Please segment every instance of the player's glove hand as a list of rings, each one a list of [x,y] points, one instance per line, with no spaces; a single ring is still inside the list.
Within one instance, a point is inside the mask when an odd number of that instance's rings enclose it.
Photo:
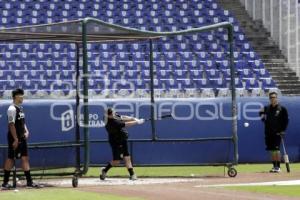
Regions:
[[[145,121],[145,119],[138,119],[137,122],[137,124],[143,124]]]

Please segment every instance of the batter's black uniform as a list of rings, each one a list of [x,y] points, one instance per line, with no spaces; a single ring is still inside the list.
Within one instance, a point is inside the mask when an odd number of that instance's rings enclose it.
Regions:
[[[108,118],[105,127],[108,133],[109,137],[109,142],[112,149],[113,156],[113,160],[121,160],[124,158],[122,157],[128,156],[130,155],[128,149],[127,138],[128,140],[128,133],[126,129],[125,128],[125,122],[121,120],[120,116],[117,116],[113,118]]]
[[[289,122],[287,109],[279,104],[277,104],[277,105],[273,107],[272,105],[266,106],[264,107],[264,111],[259,113],[261,115],[265,114],[264,115],[262,119],[265,125],[265,138],[266,150],[270,151],[279,150],[280,150],[281,138],[282,137],[278,134],[285,131],[288,125],[288,121]]]
[[[8,110],[8,123],[14,123],[19,143],[17,148],[14,152],[13,145],[14,139],[8,126],[8,133],[7,137],[8,143],[8,158],[12,159],[16,158],[20,158],[24,156],[28,156],[27,139],[26,141],[25,134],[25,115],[21,106],[11,105]]]

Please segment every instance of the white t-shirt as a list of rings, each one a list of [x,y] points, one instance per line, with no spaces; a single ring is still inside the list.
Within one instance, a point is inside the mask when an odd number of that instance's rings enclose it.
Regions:
[[[16,109],[15,105],[10,105],[7,111],[8,121],[8,123],[15,123],[16,113]]]

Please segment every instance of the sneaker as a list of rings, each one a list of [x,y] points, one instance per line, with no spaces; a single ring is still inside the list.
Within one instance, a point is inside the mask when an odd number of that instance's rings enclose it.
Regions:
[[[29,188],[33,188],[37,189],[42,188],[42,186],[36,183],[32,182],[33,183],[27,183],[26,187]]]
[[[274,167],[268,172],[273,173],[277,172],[276,171],[275,167]]]
[[[276,173],[280,173],[281,171],[282,170],[278,167],[276,168],[275,168],[274,172]]]
[[[134,175],[132,175],[129,177],[129,181],[130,180],[134,181],[137,180],[137,177],[134,173]]]
[[[106,176],[106,171],[105,173],[104,168],[102,168],[100,176],[100,180],[105,180]]]
[[[4,190],[9,190],[13,188],[13,186],[8,183],[3,183],[1,189]]]

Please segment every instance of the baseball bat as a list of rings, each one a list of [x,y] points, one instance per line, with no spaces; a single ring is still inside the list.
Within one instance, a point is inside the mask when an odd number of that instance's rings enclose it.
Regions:
[[[157,120],[165,119],[166,118],[172,118],[173,117],[172,114],[165,114],[167,115],[163,115],[159,118]],[[153,118],[148,118],[146,119],[145,120],[145,121],[149,121]]]
[[[285,142],[283,137],[281,134],[281,138],[283,151],[284,156],[283,154],[285,165],[286,165],[286,169],[289,174],[290,172],[289,158],[287,152],[286,153]]]

